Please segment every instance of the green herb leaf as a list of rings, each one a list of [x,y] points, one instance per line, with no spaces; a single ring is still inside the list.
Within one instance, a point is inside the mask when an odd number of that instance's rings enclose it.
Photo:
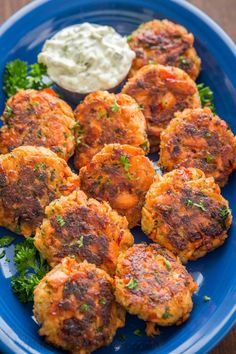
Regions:
[[[131,278],[128,283],[125,287],[129,289],[135,289],[137,287],[138,283],[138,281],[132,278]]]
[[[145,153],[148,153],[149,151],[149,145],[148,141],[146,141],[142,144],[138,146],[141,146],[139,147],[143,149]]]
[[[172,317],[172,316],[169,311],[169,307],[167,307],[166,306],[165,311],[162,316],[163,319],[167,319],[171,317]]]
[[[210,301],[212,299],[210,297],[205,295],[204,298],[203,296],[204,301]]]
[[[13,95],[17,92],[22,89],[34,89],[39,90],[52,86],[52,81],[46,83],[44,78],[47,74],[46,65],[35,63],[37,64],[30,65],[26,62],[17,59],[8,63],[5,68],[3,79],[3,85],[4,83],[3,89],[7,97],[9,97]]]
[[[190,64],[186,57],[182,55],[180,57],[179,55],[179,60],[180,62],[183,66],[188,67]]]
[[[80,310],[83,312],[87,312],[90,308],[90,305],[88,304],[83,304],[80,306]]]
[[[127,41],[128,42],[132,41],[132,36],[130,35],[126,37]]]
[[[15,249],[14,258],[15,264],[18,274],[12,277],[11,283],[13,292],[14,292],[21,302],[33,301],[33,292],[35,287],[49,270],[49,268],[46,262],[39,254],[35,247],[33,238],[29,237],[22,242],[16,245]]]
[[[76,245],[80,248],[83,247],[84,236],[82,235],[79,240],[76,241]]]
[[[6,254],[5,250],[2,250],[0,253],[0,259],[2,259]]]
[[[141,338],[142,334],[142,333],[140,329],[136,329],[136,331],[135,329],[133,333],[137,336],[140,336]]]
[[[169,271],[172,269],[171,263],[166,259],[164,257],[164,261],[166,266]]]
[[[36,172],[41,168],[45,170],[46,168],[47,170],[47,166],[48,167],[46,163],[42,162],[43,163],[37,163],[34,168],[35,173]]]
[[[58,215],[56,219],[58,224],[62,227],[65,225],[65,222],[62,216],[60,215]]]
[[[5,109],[4,114],[7,118],[9,118],[13,116],[13,112],[12,108],[7,105]]]
[[[37,251],[34,245],[33,240],[33,239],[29,237],[22,242],[16,245],[15,247],[14,256],[14,260],[16,268],[19,273],[23,272],[25,273],[28,269],[29,268],[36,270],[37,266],[36,259],[36,255]]]
[[[15,239],[13,236],[3,236],[5,237],[1,237],[0,240],[0,247],[5,247],[10,245]]]
[[[224,220],[227,218],[230,213],[230,209],[225,205],[226,206],[222,206],[219,210],[219,213],[220,217]]]
[[[105,305],[107,301],[106,300],[105,298],[101,298],[100,300],[100,304]]]
[[[206,209],[203,201],[201,201],[198,203],[193,202],[191,199],[187,199],[185,204],[188,206],[194,206],[199,208],[203,211],[206,211]]]
[[[130,163],[128,157],[125,155],[121,155],[120,157],[120,161],[123,166],[125,171],[127,172],[129,171]]]
[[[205,159],[206,159],[207,164],[208,163],[212,163],[210,162],[214,161],[214,156],[210,154],[208,154]]]
[[[198,83],[197,87],[199,94],[202,106],[203,107],[209,107],[214,114],[215,112],[215,107],[213,102],[214,98],[214,95],[211,89],[203,83],[199,84]]]
[[[111,107],[112,112],[117,112],[118,111],[120,107],[117,103],[115,100]]]
[[[157,63],[157,62],[153,60],[149,60],[148,63],[150,65],[156,65]]]

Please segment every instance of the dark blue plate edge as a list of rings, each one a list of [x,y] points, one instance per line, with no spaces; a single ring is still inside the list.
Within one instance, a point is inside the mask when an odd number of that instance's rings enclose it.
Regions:
[[[233,41],[219,25],[207,15],[195,6],[189,3],[185,0],[169,0],[173,3],[183,7],[186,10],[192,13],[197,18],[205,24],[215,37],[223,43],[228,51],[228,57],[231,63],[236,63],[236,47]],[[189,348],[185,349],[185,354],[203,354],[208,352],[216,346],[230,330],[236,322],[236,312],[232,312],[226,321],[214,334],[209,341],[206,341],[207,334],[202,337]],[[22,8],[13,15],[0,26],[0,36],[4,34],[9,29],[19,20],[40,6],[41,6],[51,1],[49,0],[34,0],[32,3],[28,4]],[[15,354],[14,348],[19,354],[28,353],[23,348],[23,346],[14,338],[8,337],[0,323],[0,336],[5,338],[4,339],[0,338],[0,348],[4,353],[11,354]],[[233,67],[229,67],[229,71],[233,74]],[[31,353],[36,353],[36,351],[31,351]],[[152,353],[156,353],[153,350]]]

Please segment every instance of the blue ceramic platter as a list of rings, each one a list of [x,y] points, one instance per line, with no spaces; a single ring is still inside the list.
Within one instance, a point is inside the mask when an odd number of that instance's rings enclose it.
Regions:
[[[185,1],[179,0],[45,0],[38,0],[25,7],[0,27],[0,77],[7,62],[16,58],[34,63],[45,40],[64,27],[74,24],[87,21],[95,23],[111,25],[124,36],[132,31],[141,23],[156,18],[167,18],[186,26],[194,35],[196,39],[195,45],[202,60],[202,71],[198,81],[203,82],[211,87],[215,95],[215,103],[218,114],[227,121],[236,134],[236,49],[234,44],[224,32],[208,17]],[[161,335],[153,338],[144,336],[138,337],[133,334],[134,329],[140,329],[144,332],[145,323],[135,317],[127,316],[126,327],[118,331],[116,337],[111,345],[96,352],[100,354],[111,354],[117,352],[121,354],[141,353],[155,354],[206,353],[216,345],[233,325],[236,320],[236,273],[235,269],[236,249],[236,225],[234,221],[230,231],[229,237],[224,246],[201,259],[195,262],[190,262],[187,267],[199,285],[199,292],[193,296],[194,308],[190,318],[183,326],[161,329]],[[32,304],[22,305],[12,293],[10,285],[10,278],[15,272],[14,265],[12,260],[14,244],[5,250],[10,262],[4,258],[0,260],[0,351],[8,354],[43,353],[47,354],[60,352],[44,343],[37,333],[38,327],[32,316]],[[229,201],[236,221],[236,175],[232,174],[228,184],[223,190],[223,194]],[[138,243],[146,238],[138,228],[132,231]],[[0,114],[4,106],[5,98],[0,90]],[[8,235],[12,233],[0,227],[0,235]],[[204,295],[210,296],[212,301],[206,302],[202,299]],[[15,242],[19,242],[21,238],[17,236]],[[127,339],[121,340],[123,334]],[[3,83],[0,78],[0,88]]]

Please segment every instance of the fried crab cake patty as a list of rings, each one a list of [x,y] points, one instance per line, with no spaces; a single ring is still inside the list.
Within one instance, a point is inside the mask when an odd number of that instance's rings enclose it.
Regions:
[[[17,93],[8,100],[2,118],[4,124],[0,131],[0,153],[4,154],[10,152],[15,148],[22,145],[43,146],[48,148],[55,152],[60,157],[66,160],[73,154],[75,145],[73,129],[75,122],[73,112],[69,105],[61,99],[51,94],[46,90],[39,91],[31,90],[25,90]]]
[[[112,286],[112,280],[106,272],[87,262],[77,263],[73,258],[64,258],[60,264],[59,264],[44,277],[34,291],[34,314],[41,327],[38,334],[45,337],[46,341],[56,346],[64,349],[74,354],[88,354],[102,346],[110,344],[118,328],[124,326],[125,320],[125,312],[115,301]]]
[[[44,208],[53,200],[60,197],[62,195],[66,195],[72,192],[79,184],[79,178],[70,169],[64,160],[60,158],[49,149],[42,147],[23,146],[15,149],[10,154],[0,155],[0,225],[25,236],[31,236],[42,222],[44,215]]]
[[[40,252],[47,260],[52,268],[57,264],[66,256],[74,256],[78,262],[85,260],[105,270],[110,274],[114,274],[119,253],[124,250],[133,245],[133,237],[128,228],[128,223],[125,217],[120,216],[117,212],[112,210],[108,203],[102,201],[101,203],[94,199],[89,199],[82,191],[78,190],[67,196],[52,202],[45,210],[46,217],[43,221],[41,227],[37,230],[35,238],[35,245]]]
[[[115,281],[115,293],[116,299],[129,313],[137,315],[143,320],[163,326],[169,326],[175,324],[180,324],[187,320],[192,309],[192,295],[197,288],[191,276],[177,258],[169,251],[156,244],[144,245],[146,244],[136,244],[124,253],[120,255],[116,272]]]
[[[159,149],[160,136],[161,132],[165,129],[173,117],[175,112],[184,110],[186,108],[199,108],[201,105],[197,87],[194,81],[182,70],[178,68],[159,65],[147,65],[138,71],[136,75],[130,79],[128,81],[123,88],[122,92],[127,94],[134,98],[142,108],[147,122],[147,129],[152,151],[155,151]]]
[[[154,167],[149,159],[145,157],[142,149],[127,145],[111,144],[106,146],[97,154],[96,154],[88,165],[80,170],[80,187],[87,195],[100,201],[103,200],[108,201],[112,208],[116,210],[121,215],[126,216],[129,223],[129,227],[133,227],[139,223],[141,219],[141,210],[144,203],[146,193],[153,181],[155,173]]]
[[[161,137],[159,165],[166,171],[170,171],[181,166],[188,167],[193,167],[201,169],[208,177],[212,176],[221,187],[227,182],[229,176],[236,167],[236,139],[226,122],[222,120],[217,116],[213,114],[209,108],[201,109],[189,109],[175,114],[175,118],[171,121],[168,127],[162,132]]]
[[[146,126],[146,121],[140,108],[134,99],[124,94],[116,94],[100,91],[88,95],[82,103],[78,105],[75,111],[75,116],[78,126],[76,129],[76,137],[77,147],[76,147],[74,163],[77,168],[79,168],[87,164],[91,160],[93,156],[103,148],[105,144],[115,143],[126,144],[143,148],[146,154],[149,150],[149,143],[147,139]]]
[[[128,41],[131,48],[136,53],[136,57],[133,61],[130,73],[131,77],[142,67],[148,64],[153,63],[165,65],[174,66],[186,71],[193,80],[197,79],[200,69],[201,61],[193,47],[194,40],[194,36],[183,27],[168,20],[154,20],[143,24],[128,37]]]
[[[214,181],[212,177],[206,178],[204,172],[198,169],[190,168],[182,168],[168,173],[163,176],[157,175],[155,180],[147,194],[145,204],[142,211],[142,229],[149,238],[168,249],[180,257],[181,261],[185,263],[189,260],[195,260],[223,244],[224,241],[227,237],[227,233],[232,221],[231,212],[228,206],[228,202],[221,196],[219,187]]]

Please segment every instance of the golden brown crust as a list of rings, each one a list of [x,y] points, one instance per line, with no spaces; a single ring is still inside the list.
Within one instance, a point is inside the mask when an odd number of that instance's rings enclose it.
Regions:
[[[170,171],[181,166],[188,167],[193,167],[201,169],[205,173],[207,177],[213,176],[220,187],[226,184],[229,176],[236,167],[236,139],[226,122],[222,120],[217,116],[213,114],[209,108],[202,108],[204,109],[185,110],[181,113],[179,112],[175,114],[175,119],[172,120],[167,128],[162,132],[161,137],[159,166],[166,171]]]
[[[0,153],[4,154],[10,152],[15,148],[22,145],[43,146],[48,148],[55,152],[60,157],[66,160],[73,154],[75,146],[73,128],[75,124],[74,116],[72,110],[66,102],[46,91],[24,90],[26,91],[20,91],[8,100],[2,118],[4,124],[0,131]]]
[[[110,344],[118,328],[124,326],[125,320],[125,315],[124,311],[115,301],[112,289],[112,280],[108,274],[102,270],[86,262],[78,263],[73,259],[69,258],[65,258],[55,268],[44,277],[34,291],[34,314],[41,327],[39,331],[40,335],[45,337],[47,342],[76,354],[88,354],[102,346]]]
[[[219,186],[215,183],[213,178],[206,178],[202,171],[194,168],[182,168],[165,174],[164,176],[158,175],[146,196],[146,200],[142,212],[142,229],[149,238],[170,250],[180,257],[181,261],[185,263],[189,260],[194,260],[222,245],[227,236],[227,231],[231,225],[232,219],[231,212],[228,206],[228,202],[221,196]]]
[[[115,143],[126,144],[143,148],[146,154],[149,150],[149,143],[147,139],[146,128],[146,122],[141,110],[134,99],[124,94],[114,94],[102,91],[97,91],[86,96],[85,100],[76,107],[75,116],[78,126],[76,129],[76,139],[77,145],[75,153],[74,164],[78,169],[90,162],[93,156],[103,148],[105,144]]]
[[[201,61],[193,47],[194,38],[192,33],[188,33],[184,27],[167,20],[154,20],[143,24],[136,30],[132,34],[129,38],[129,44],[131,49],[135,51],[136,57],[133,61],[132,67],[129,75],[132,76],[142,67],[148,64],[153,63],[178,67],[187,72],[192,79],[195,80],[200,72]]]
[[[60,197],[62,195],[66,195],[72,192],[79,184],[78,176],[72,173],[66,162],[50,150],[43,147],[22,146],[15,149],[10,153],[0,156],[0,225],[25,236],[31,236],[44,218],[44,208],[53,200]]]
[[[182,70],[178,68],[159,65],[147,65],[138,71],[136,75],[129,80],[123,88],[122,92],[127,94],[134,98],[143,109],[143,113],[147,122],[148,134],[151,146],[151,150],[155,151],[159,149],[160,135],[174,116],[174,112],[183,110],[186,108],[197,108],[201,106],[198,91],[195,82]]]
[[[42,255],[49,263],[52,268],[57,264],[66,256],[72,256],[79,262],[85,260],[105,270],[110,274],[114,274],[119,253],[133,245],[133,237],[128,228],[128,223],[125,217],[121,217],[116,211],[112,210],[108,203],[104,202],[100,203],[94,199],[88,199],[82,191],[78,190],[67,196],[52,202],[45,210],[46,217],[43,221],[41,227],[37,230],[35,238],[35,245]]]
[[[112,208],[116,210],[121,215],[126,216],[129,223],[129,227],[133,227],[139,223],[141,218],[141,210],[144,202],[145,196],[153,180],[155,173],[154,167],[149,159],[145,157],[142,149],[127,145],[111,144],[105,146],[99,153],[94,156],[91,162],[80,170],[80,187],[89,197],[93,197],[100,201],[103,200],[108,201]]]
[[[167,326],[175,324],[179,324],[187,320],[192,309],[192,294],[198,288],[191,276],[177,258],[169,251],[156,244],[144,245],[146,244],[136,244],[119,257],[115,280],[115,295],[118,302],[129,312],[136,315],[146,321],[155,323],[162,326]]]

